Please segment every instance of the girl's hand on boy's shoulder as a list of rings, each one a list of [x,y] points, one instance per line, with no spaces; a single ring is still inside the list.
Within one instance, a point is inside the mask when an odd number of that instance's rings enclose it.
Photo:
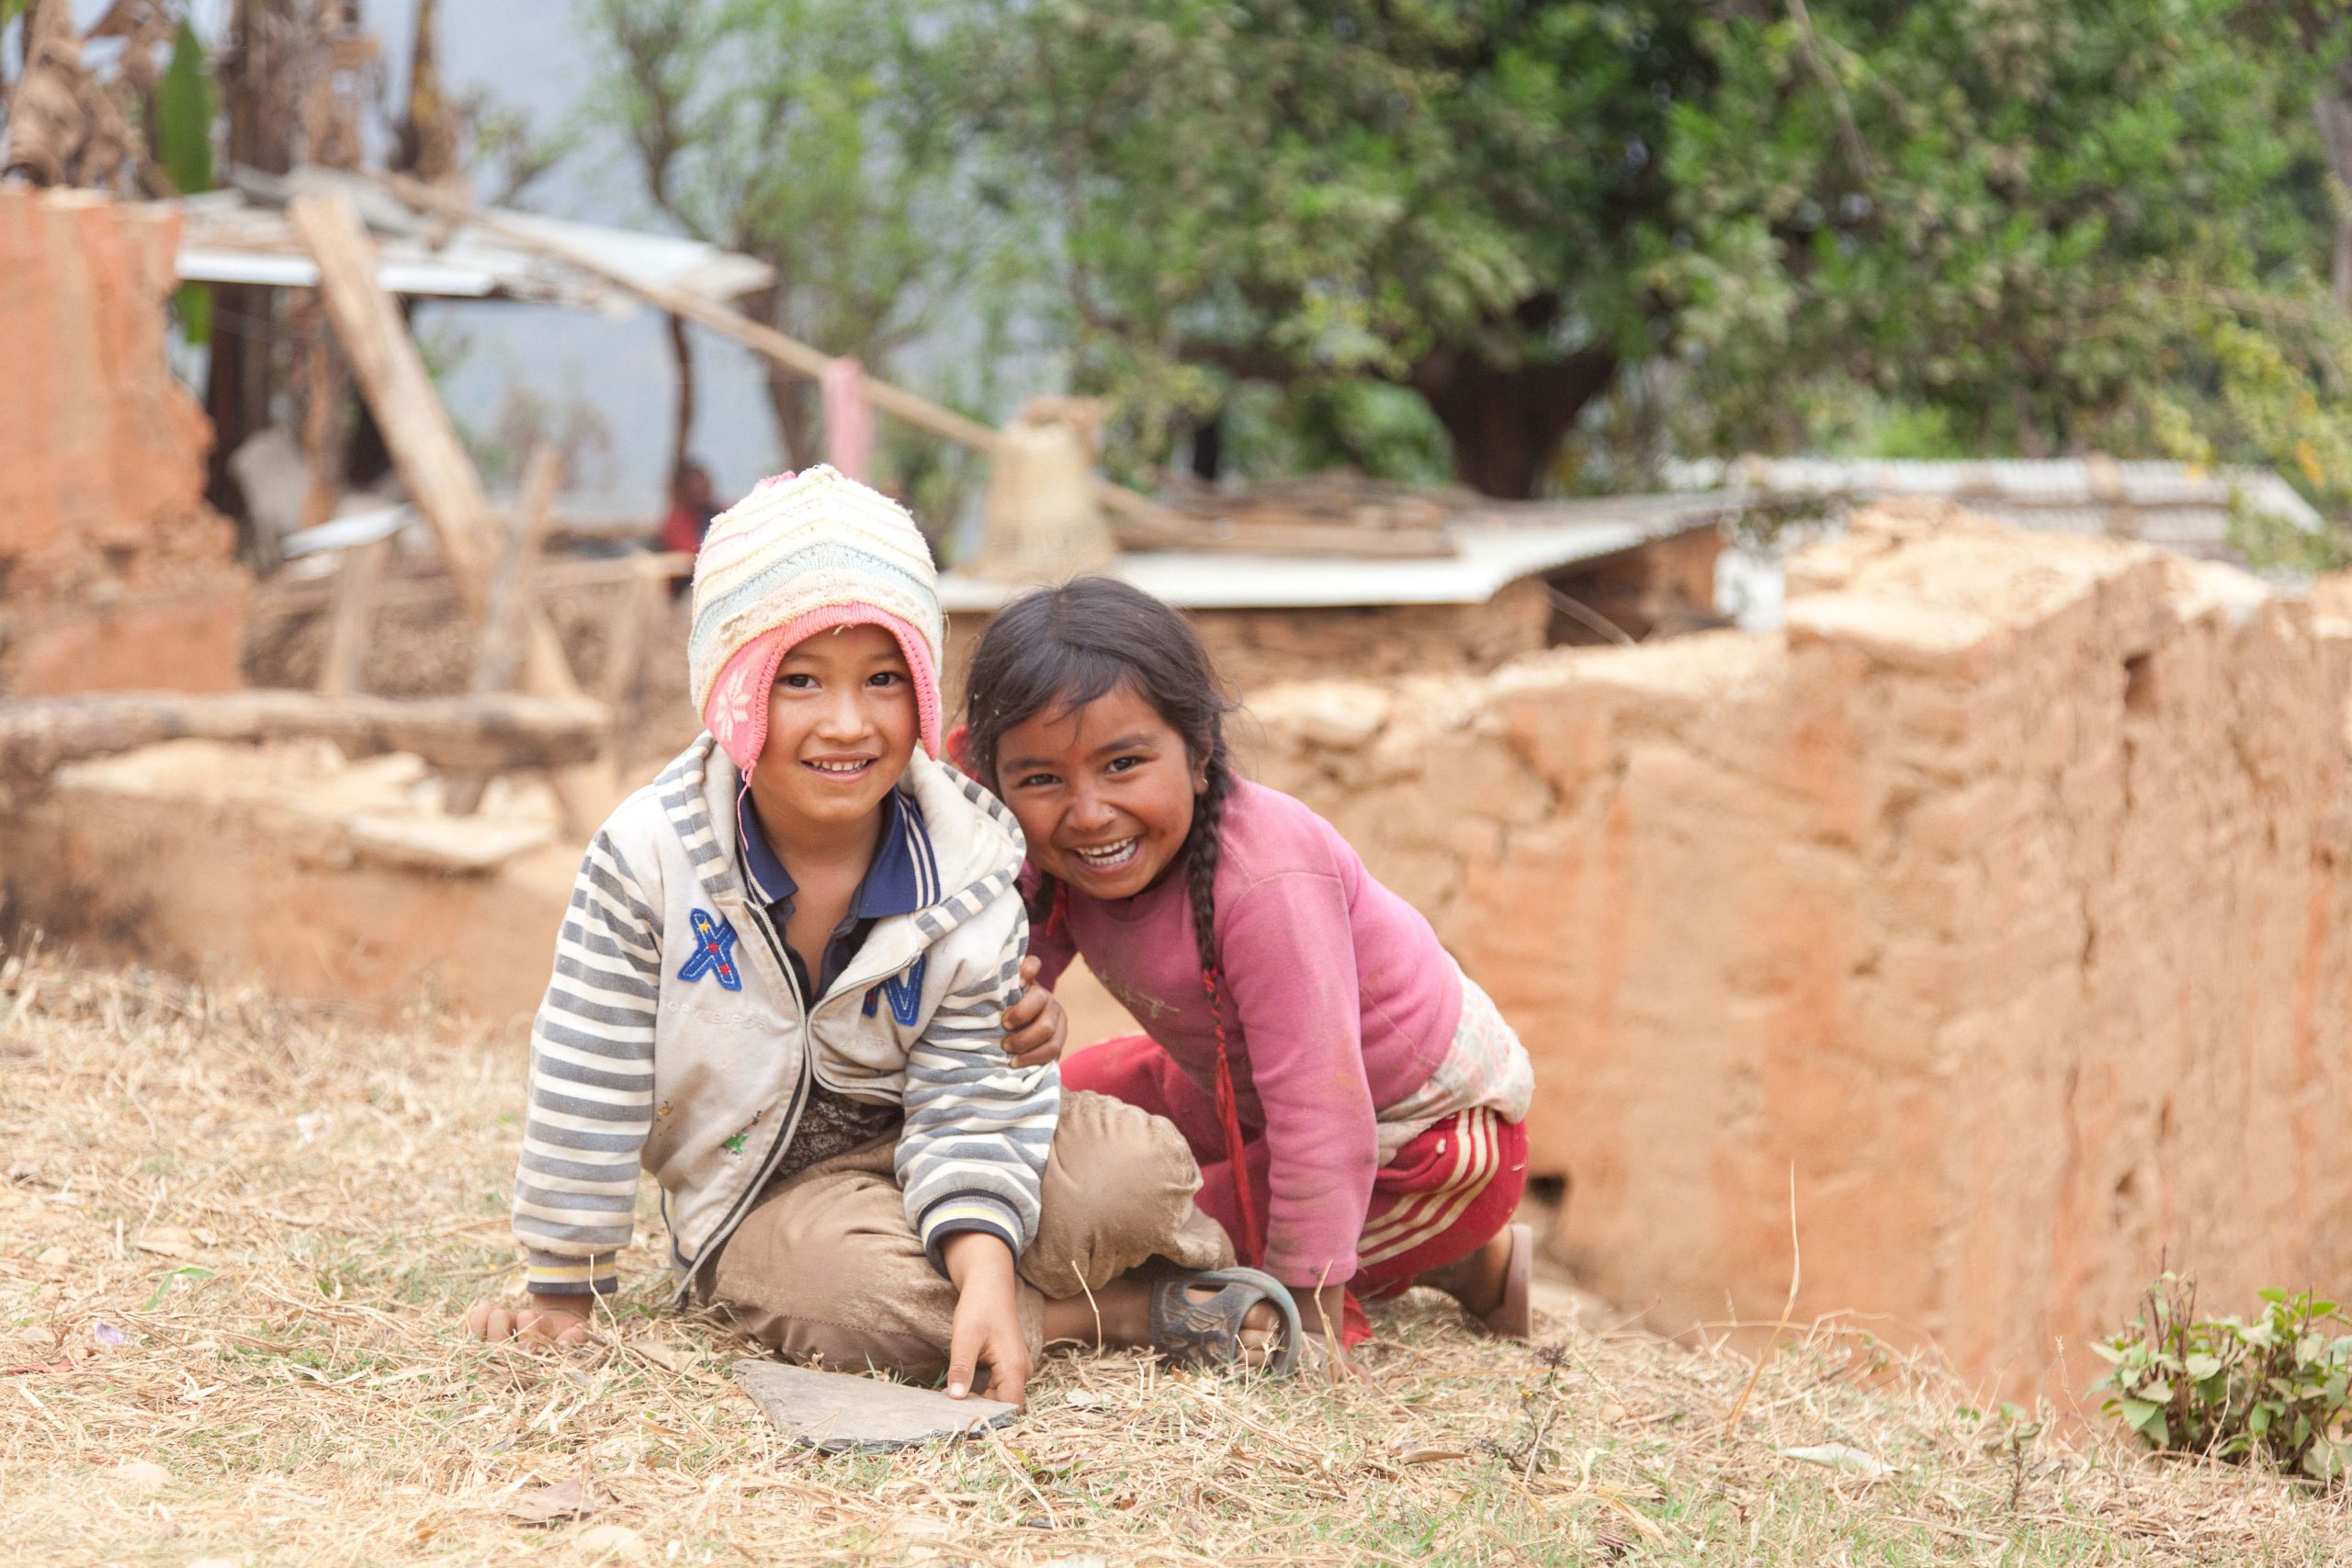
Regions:
[[[532,1296],[526,1304],[512,1306],[492,1300],[478,1302],[468,1312],[464,1325],[471,1337],[493,1342],[515,1338],[537,1339],[568,1348],[588,1343],[592,1336],[589,1315],[570,1303],[573,1298]]]
[[[1041,960],[1034,956],[1024,958],[1019,970],[1023,991],[1001,1014],[1005,1049],[1017,1067],[1033,1068],[1056,1061],[1063,1052],[1067,1041],[1068,1021],[1066,1012],[1049,989],[1035,982],[1042,969]]]

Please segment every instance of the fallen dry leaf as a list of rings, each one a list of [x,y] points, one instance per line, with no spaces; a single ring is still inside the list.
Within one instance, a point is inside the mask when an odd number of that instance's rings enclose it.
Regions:
[[[152,1495],[172,1481],[171,1473],[163,1466],[151,1461],[129,1460],[118,1463],[103,1472],[109,1483],[121,1490],[141,1496]]]
[[[71,1252],[62,1245],[55,1245],[46,1249],[37,1257],[36,1262],[41,1266],[53,1268],[63,1267],[71,1261]]]
[[[171,1258],[185,1258],[196,1256],[200,1249],[198,1238],[191,1232],[182,1227],[171,1226],[154,1226],[143,1230],[130,1241],[136,1250]]]
[[[1402,1450],[1396,1456],[1397,1462],[1406,1465],[1430,1464],[1468,1459],[1468,1451],[1455,1448],[1434,1446],[1412,1446]]]
[[[1790,1448],[1779,1450],[1782,1456],[1844,1471],[1873,1480],[1883,1479],[1897,1473],[1896,1470],[1870,1453],[1844,1443],[1830,1443],[1817,1446]]]
[[[648,1544],[638,1531],[624,1525],[609,1523],[590,1528],[575,1538],[571,1543],[580,1554],[591,1561],[615,1561],[638,1562],[645,1560],[650,1551]]]
[[[594,1484],[576,1477],[519,1494],[506,1504],[502,1512],[525,1523],[534,1525],[548,1525],[589,1517],[606,1501]]]

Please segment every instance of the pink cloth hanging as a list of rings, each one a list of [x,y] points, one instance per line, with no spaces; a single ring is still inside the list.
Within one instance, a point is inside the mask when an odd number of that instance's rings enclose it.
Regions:
[[[841,473],[859,482],[869,482],[869,467],[874,437],[873,413],[865,395],[862,366],[854,357],[843,356],[829,359],[819,375],[827,461]]]

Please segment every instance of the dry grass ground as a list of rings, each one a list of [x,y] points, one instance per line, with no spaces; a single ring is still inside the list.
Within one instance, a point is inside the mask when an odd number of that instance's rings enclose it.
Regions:
[[[641,1285],[598,1346],[568,1354],[462,1343],[455,1321],[467,1301],[514,1280],[502,1203],[514,1151],[521,1044],[418,1020],[394,1032],[260,998],[10,959],[0,976],[0,1540],[21,1562],[259,1563],[931,1561],[944,1562],[2325,1563],[2352,1561],[2346,1504],[2262,1477],[2168,1465],[2046,1438],[2011,1452],[1945,1382],[1850,1336],[1815,1332],[1773,1358],[1730,1431],[1747,1361],[1555,1324],[1548,1347],[1503,1347],[1469,1337],[1447,1311],[1417,1302],[1383,1319],[1374,1387],[1272,1386],[1169,1374],[1141,1357],[1055,1358],[1034,1387],[1032,1414],[994,1440],[876,1457],[829,1459],[783,1446],[723,1375],[740,1343],[659,1311],[651,1258],[630,1260]],[[1892,1471],[1876,1476],[1785,1457],[1784,1449],[1843,1443]],[[525,1523],[550,1486],[595,1503],[593,1517]]]

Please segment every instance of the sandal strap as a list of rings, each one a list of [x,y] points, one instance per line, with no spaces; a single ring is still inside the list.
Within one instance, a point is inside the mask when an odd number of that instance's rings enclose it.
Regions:
[[[1303,1329],[1297,1307],[1287,1288],[1269,1274],[1244,1267],[1183,1273],[1152,1283],[1149,1300],[1149,1332],[1152,1348],[1179,1364],[1240,1362],[1245,1351],[1239,1337],[1249,1310],[1261,1300],[1274,1306],[1283,1319],[1272,1358],[1264,1369],[1270,1376],[1286,1376],[1295,1368]],[[1213,1286],[1217,1288],[1207,1298],[1194,1298],[1193,1291]]]

